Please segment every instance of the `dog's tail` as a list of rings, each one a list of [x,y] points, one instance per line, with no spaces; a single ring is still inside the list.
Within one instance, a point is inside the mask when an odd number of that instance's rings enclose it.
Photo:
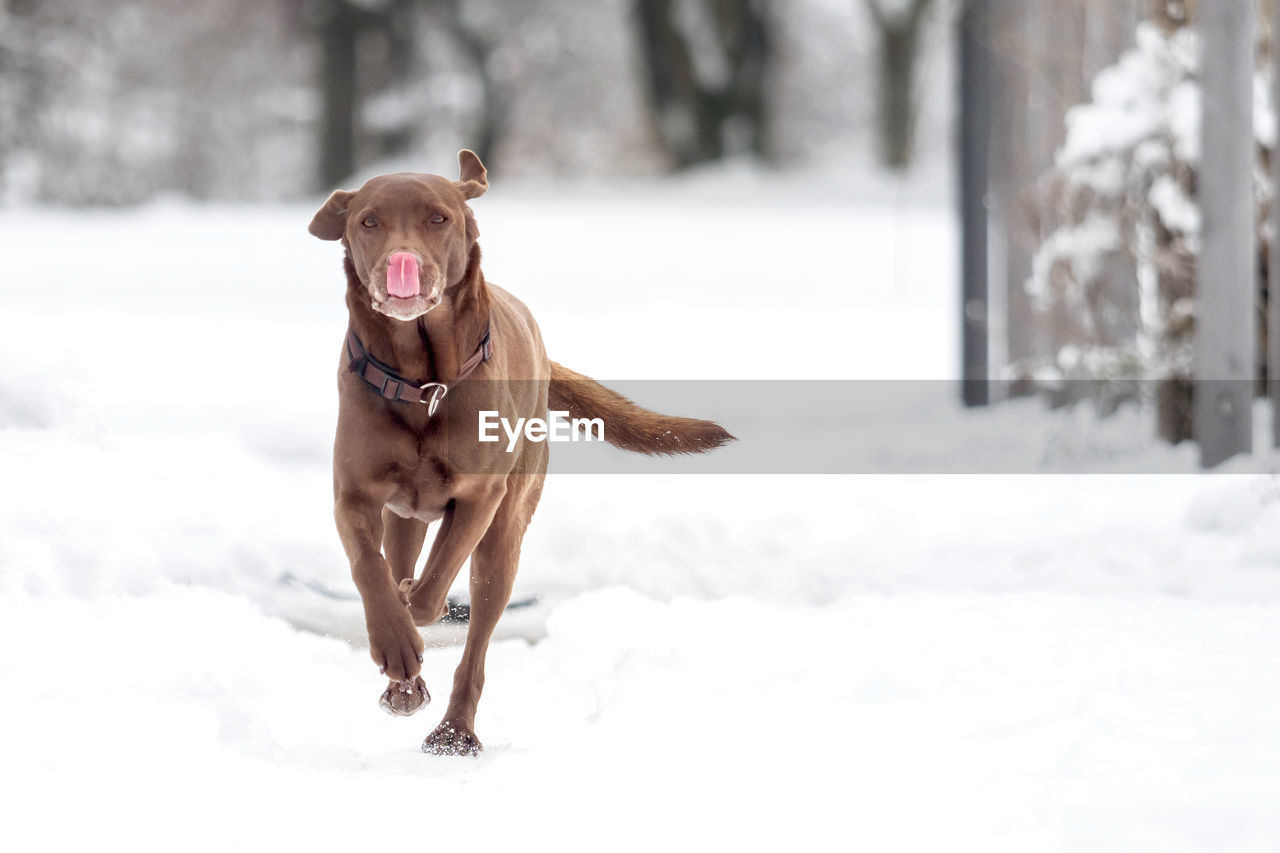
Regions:
[[[583,375],[552,361],[549,389],[549,409],[569,412],[575,418],[599,418],[604,424],[604,439],[620,449],[651,455],[668,455],[706,452],[736,439],[724,429],[712,421],[663,415],[646,409]]]

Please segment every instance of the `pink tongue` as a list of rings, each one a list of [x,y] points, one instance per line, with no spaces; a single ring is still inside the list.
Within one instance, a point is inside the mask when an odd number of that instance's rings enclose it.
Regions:
[[[403,252],[398,252],[390,255],[387,272],[387,286],[389,294],[396,297],[409,298],[419,295],[420,289],[418,266],[417,260],[413,255]]]

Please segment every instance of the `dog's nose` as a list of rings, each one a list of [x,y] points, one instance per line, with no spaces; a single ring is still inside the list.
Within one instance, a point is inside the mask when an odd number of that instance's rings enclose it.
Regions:
[[[386,278],[388,293],[392,296],[403,298],[411,298],[416,296],[420,293],[419,272],[418,260],[416,256],[407,252],[395,252],[389,258]]]

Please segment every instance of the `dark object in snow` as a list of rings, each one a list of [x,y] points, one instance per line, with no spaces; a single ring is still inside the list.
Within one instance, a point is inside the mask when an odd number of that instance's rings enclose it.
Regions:
[[[444,623],[464,624],[469,622],[471,607],[470,602],[459,597],[449,597],[447,601],[448,611],[440,622]],[[505,610],[511,610],[529,607],[538,604],[538,595],[532,595],[522,599],[509,601]]]
[[[335,590],[289,572],[286,572],[279,577],[279,583],[287,585],[298,585],[330,599],[348,601],[359,601],[359,594]],[[448,612],[439,622],[453,624],[465,624],[469,622],[471,606],[469,601],[459,596],[450,596],[447,600]],[[523,598],[508,602],[505,610],[519,609],[529,607],[538,603],[539,597],[534,594]]]

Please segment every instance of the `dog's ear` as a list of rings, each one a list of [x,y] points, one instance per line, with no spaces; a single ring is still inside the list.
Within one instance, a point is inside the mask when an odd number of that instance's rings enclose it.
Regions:
[[[458,157],[460,168],[460,178],[456,185],[466,198],[471,199],[481,196],[488,189],[487,172],[479,157],[472,151],[468,149],[462,149],[459,153]]]
[[[333,192],[325,203],[316,213],[309,225],[308,230],[312,235],[323,240],[339,240],[344,235],[348,206],[356,193],[350,191],[338,190]]]

